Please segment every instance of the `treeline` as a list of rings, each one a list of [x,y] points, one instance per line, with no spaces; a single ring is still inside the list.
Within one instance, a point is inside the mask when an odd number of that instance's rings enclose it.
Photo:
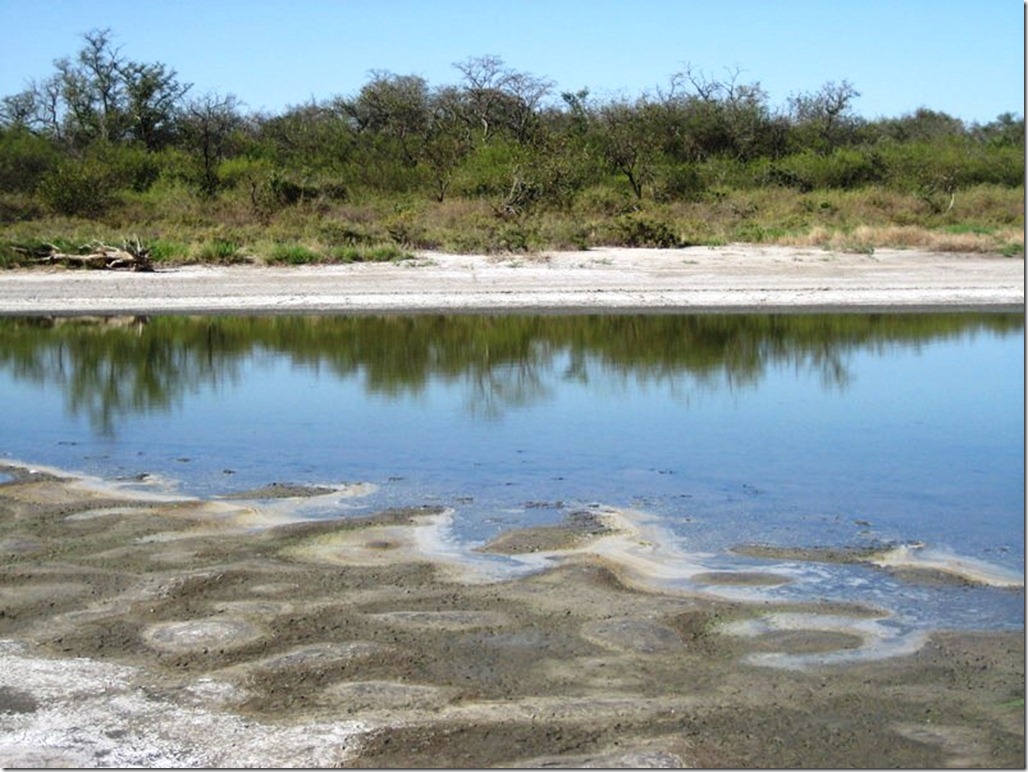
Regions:
[[[358,93],[295,106],[277,114],[248,113],[233,95],[197,94],[166,64],[134,62],[123,56],[108,29],[84,34],[84,47],[72,57],[56,61],[54,72],[0,101],[0,222],[8,224],[62,216],[143,225],[172,210],[180,223],[209,220],[273,224],[303,214],[354,220],[354,205],[390,201],[394,212],[423,211],[416,202],[476,201],[475,216],[489,215],[501,223],[521,223],[544,212],[572,217],[621,218],[665,204],[714,203],[740,191],[769,190],[803,194],[874,187],[904,196],[929,217],[948,214],[959,191],[987,185],[1024,191],[1024,118],[1007,113],[982,126],[925,108],[897,118],[863,119],[854,109],[859,92],[847,80],[791,96],[784,107],[773,107],[758,83],[741,83],[738,71],[717,78],[690,68],[670,76],[665,87],[631,98],[594,98],[589,91],[559,92],[550,80],[511,68],[492,55],[456,63],[457,83],[435,87],[418,76],[373,71]],[[681,222],[666,213],[660,217],[639,217],[598,239],[669,246],[683,242]],[[416,216],[394,216],[377,238],[410,247],[440,247]],[[530,245],[516,236],[494,246],[515,249]],[[336,231],[352,241],[362,235],[359,227]]]

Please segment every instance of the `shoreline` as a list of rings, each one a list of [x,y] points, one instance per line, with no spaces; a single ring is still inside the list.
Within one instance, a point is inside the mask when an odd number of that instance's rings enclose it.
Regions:
[[[446,542],[446,508],[415,507],[335,520],[296,519],[309,497],[362,495],[363,489],[290,488],[224,499],[199,499],[139,490],[57,469],[6,462],[0,489],[0,599],[0,766],[330,767],[585,767],[1022,767],[1024,763],[1024,633],[968,630],[899,635],[883,610],[841,601],[757,601],[666,586],[675,573],[695,571],[645,513],[593,505],[557,525],[509,531],[480,550],[526,560],[529,573],[492,575]],[[783,578],[749,569],[736,576],[697,574],[706,581],[740,589]]]
[[[1024,260],[993,255],[933,253],[911,250],[879,250],[871,254],[833,252],[811,248],[729,244],[724,247],[691,247],[671,250],[599,248],[586,251],[494,256],[418,252],[415,259],[401,262],[289,267],[239,266],[189,266],[166,268],[150,273],[56,269],[18,269],[0,274],[0,315],[300,314],[319,313],[704,313],[853,311],[860,312],[959,310],[1023,311],[1024,305]]]

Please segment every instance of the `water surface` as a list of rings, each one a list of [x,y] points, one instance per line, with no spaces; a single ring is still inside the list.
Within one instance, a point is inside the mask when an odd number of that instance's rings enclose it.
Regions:
[[[731,552],[739,544],[852,547],[921,543],[1024,574],[1024,326],[1021,314],[719,315],[557,316],[164,317],[102,320],[0,319],[0,455],[110,477],[162,475],[188,493],[212,497],[279,482],[325,484],[366,481],[380,486],[375,496],[336,502],[314,516],[343,517],[391,505],[440,504],[455,508],[453,538],[469,549],[510,527],[557,522],[568,512],[597,502],[656,513],[681,549],[701,554],[711,569],[785,567],[803,581],[761,591],[773,599],[831,597],[882,605],[913,626],[1017,628],[1023,625],[1023,592],[976,587],[926,586],[865,566],[758,560]]]

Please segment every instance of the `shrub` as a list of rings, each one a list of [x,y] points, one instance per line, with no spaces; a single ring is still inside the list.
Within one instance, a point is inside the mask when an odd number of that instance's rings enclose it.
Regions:
[[[885,175],[885,164],[880,156],[872,152],[864,152],[850,148],[840,148],[825,156],[810,150],[788,156],[770,164],[767,171],[768,180],[772,183],[795,188],[805,192],[820,188],[853,188],[881,181]]]
[[[96,150],[95,160],[108,167],[120,187],[139,193],[149,189],[161,175],[162,167],[157,156],[137,146],[100,145]]]
[[[34,196],[22,193],[0,193],[0,223],[9,223],[32,220],[41,217],[44,213],[43,209]]]
[[[502,227],[496,232],[494,241],[495,245],[492,251],[511,252],[525,252],[529,250],[529,234],[523,226],[510,224]]]
[[[702,197],[705,187],[705,183],[694,165],[680,165],[673,167],[666,171],[661,180],[655,186],[655,198],[662,201],[681,200],[697,200]]]
[[[964,139],[950,138],[945,141],[925,142],[890,143],[883,146],[881,152],[888,170],[888,183],[894,187],[904,190],[926,190],[947,192],[980,184],[990,184],[1008,187],[1023,186],[1025,168],[1024,148],[1007,146],[987,148]]]
[[[38,186],[38,195],[45,205],[55,213],[68,216],[99,217],[105,214],[116,201],[119,182],[110,167],[93,158],[65,160],[54,170],[44,176]]]
[[[415,246],[424,243],[426,237],[424,225],[420,221],[415,212],[407,210],[399,212],[393,216],[386,219],[384,225],[390,239],[396,243]]]
[[[0,190],[10,193],[30,193],[35,189],[43,177],[58,166],[60,155],[52,143],[25,130],[0,130]]]
[[[641,214],[633,214],[623,216],[617,219],[615,225],[615,231],[624,246],[635,247],[673,248],[682,246],[681,240],[675,232],[666,222]]]
[[[322,240],[332,243],[347,245],[357,245],[366,244],[373,240],[367,229],[362,227],[358,224],[353,224],[349,222],[334,220],[323,220],[318,223],[317,234]]]
[[[460,195],[474,197],[493,197],[506,195],[511,185],[511,173],[519,164],[519,149],[512,143],[500,141],[480,146],[464,160],[456,172],[452,185],[453,192]]]
[[[637,210],[639,205],[637,199],[625,190],[605,185],[597,185],[584,190],[575,197],[573,209],[576,214],[596,216],[615,216],[624,215]]]

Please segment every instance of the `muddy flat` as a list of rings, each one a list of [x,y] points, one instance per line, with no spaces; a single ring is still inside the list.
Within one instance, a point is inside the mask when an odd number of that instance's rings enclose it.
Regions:
[[[662,548],[631,513],[598,506],[570,514],[564,524],[502,535],[481,553],[539,558],[538,570],[500,579],[439,547],[440,507],[416,507],[345,520],[294,521],[282,515],[289,491],[276,485],[275,516],[260,513],[261,499],[208,501],[128,492],[97,481],[10,464],[0,491],[0,766],[309,767],[1024,767],[1024,634],[946,631],[892,642],[878,610],[845,604],[746,604],[709,593],[680,593],[663,585]],[[767,579],[750,574],[704,576],[709,585],[759,583]]]

